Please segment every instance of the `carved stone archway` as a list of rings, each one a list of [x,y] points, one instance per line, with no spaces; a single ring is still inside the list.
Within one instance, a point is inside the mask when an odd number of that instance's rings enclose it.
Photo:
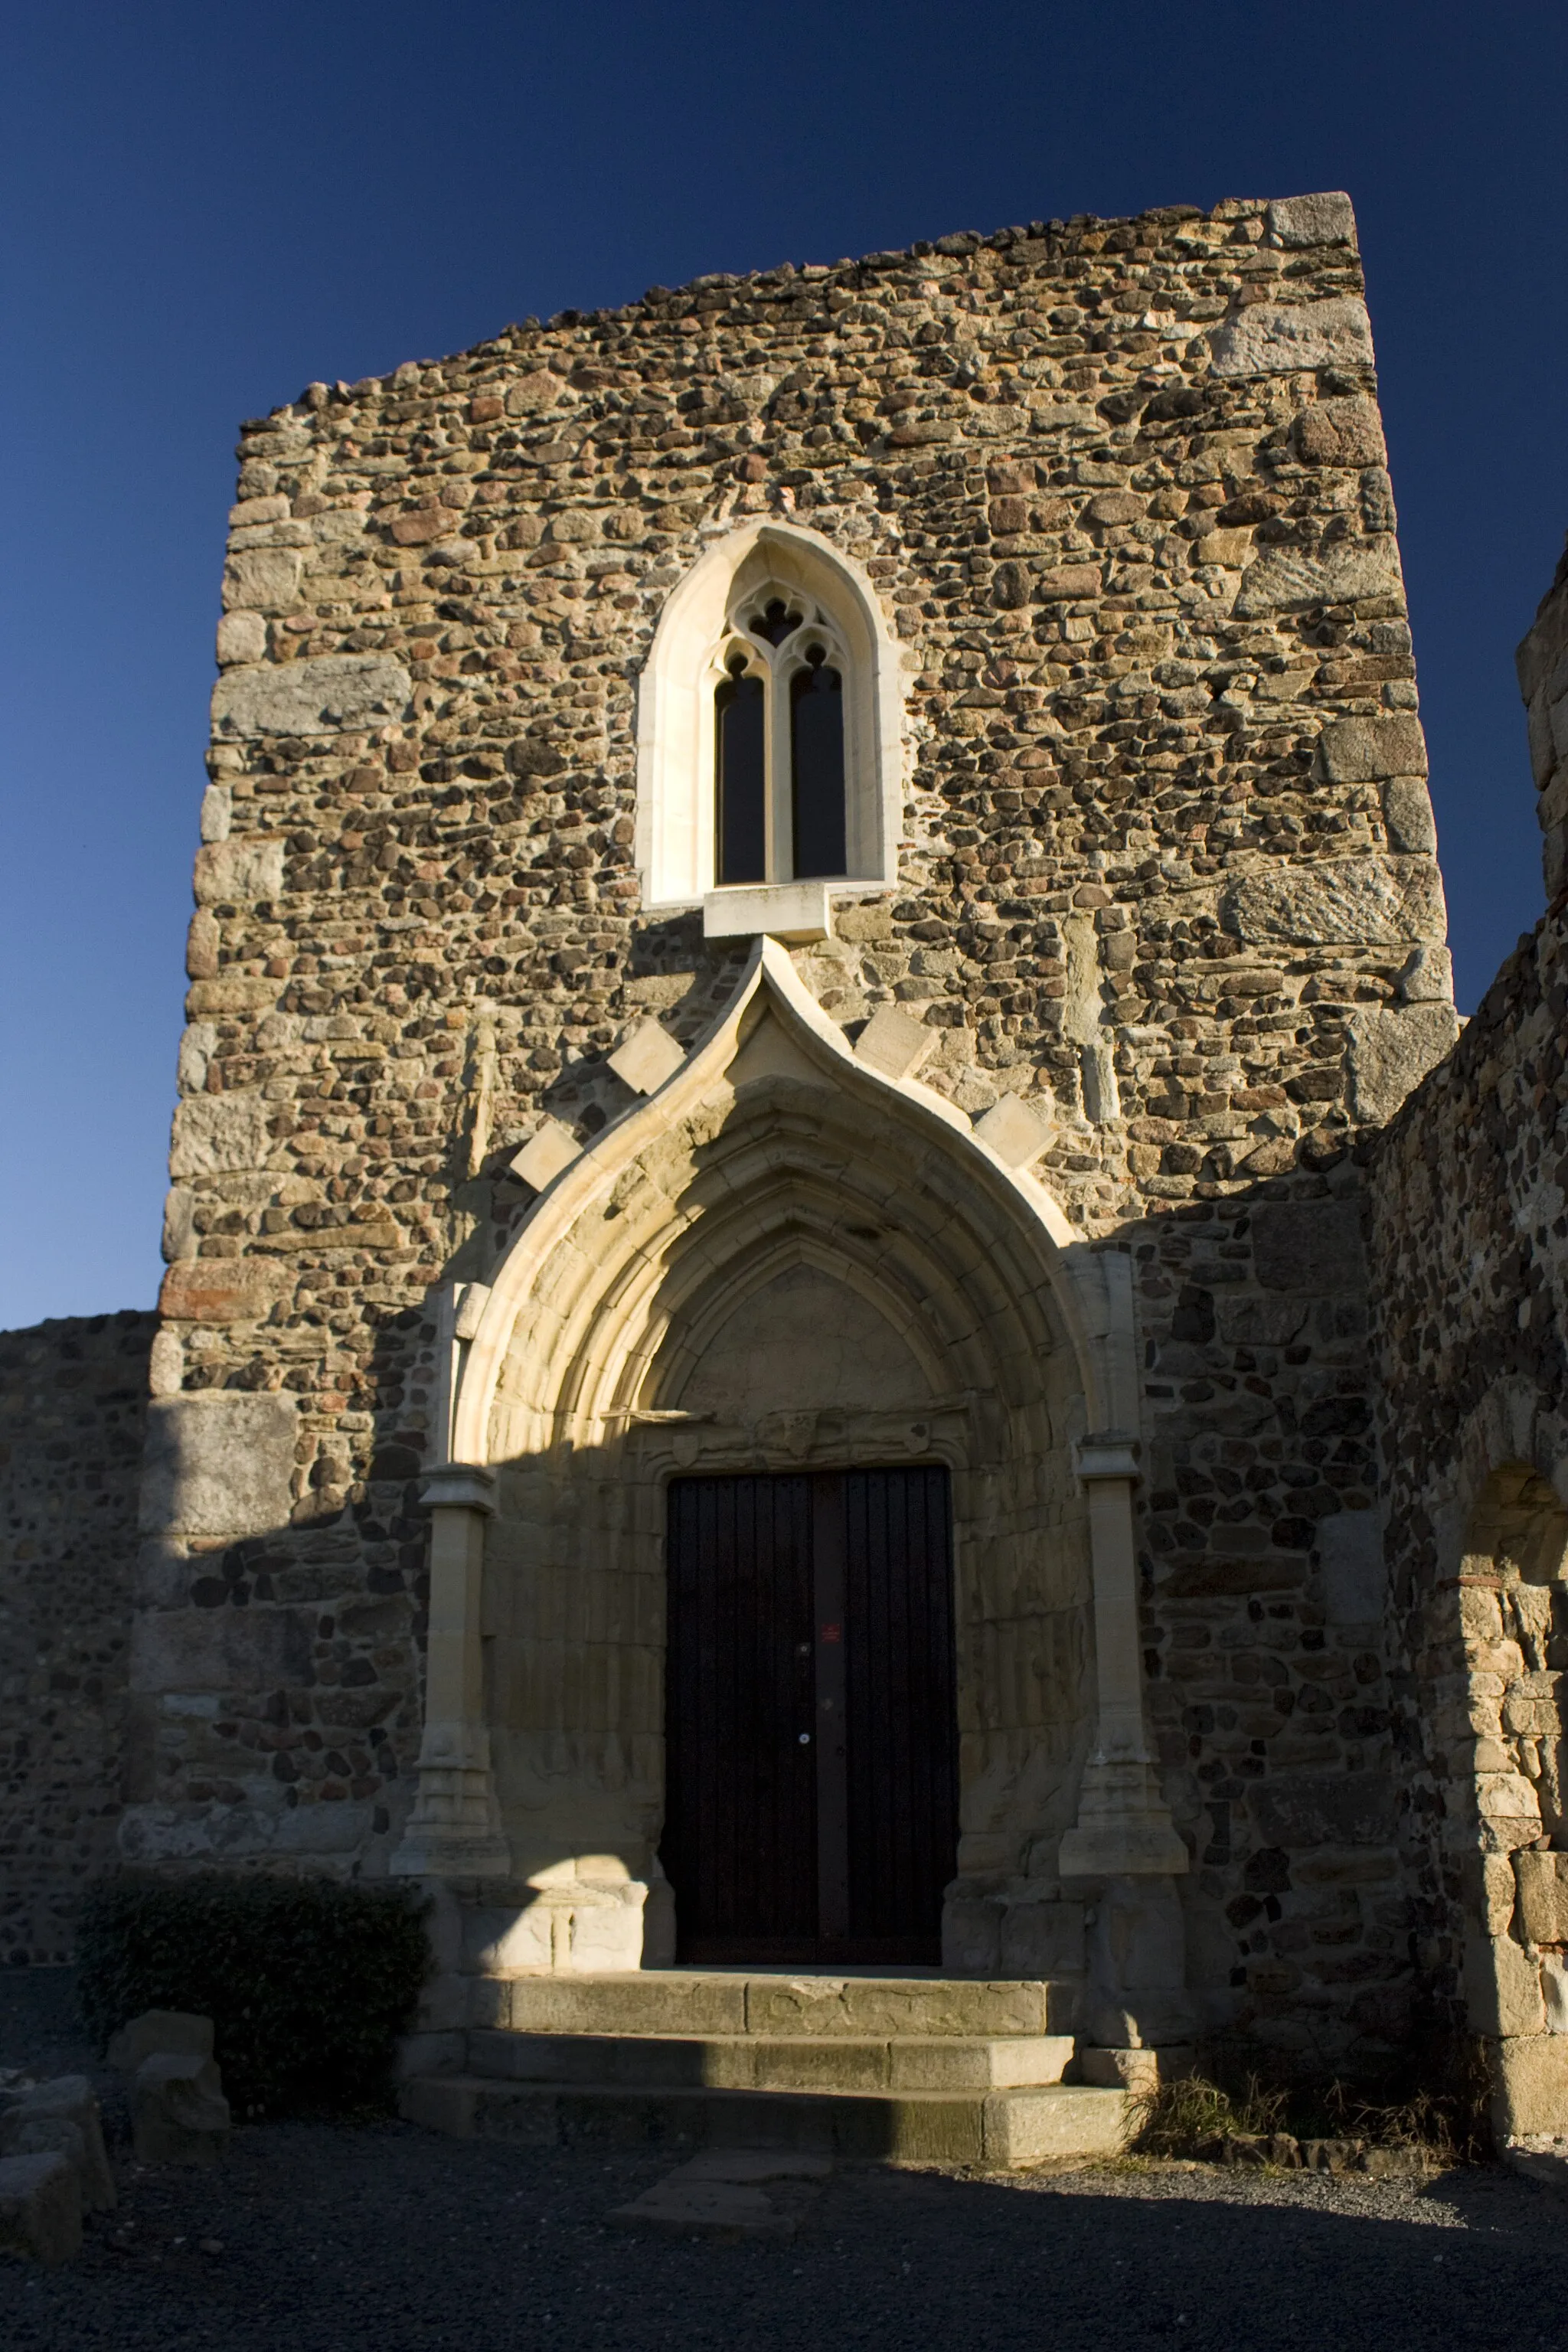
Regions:
[[[525,1957],[531,1965],[637,1965],[661,1818],[662,1488],[676,1470],[835,1465],[869,1459],[942,1462],[952,1473],[959,1627],[963,1838],[950,1923],[962,1948],[966,1899],[1024,1880],[1028,1890],[1185,1870],[1146,1748],[1140,1673],[1131,1515],[1137,1465],[1135,1359],[1128,1258],[1080,1241],[1045,1187],[1008,1165],[939,1094],[863,1062],[805,989],[782,945],[761,940],[723,1016],[662,1087],[601,1137],[546,1190],[497,1271],[458,1371],[451,1462],[430,1475],[435,1533],[428,1696],[419,1791],[398,1867],[439,1877],[526,1880],[538,1895]],[[794,1351],[781,1387],[747,1386],[747,1363],[776,1360],[784,1331]],[[852,1370],[811,1334],[853,1325]]]

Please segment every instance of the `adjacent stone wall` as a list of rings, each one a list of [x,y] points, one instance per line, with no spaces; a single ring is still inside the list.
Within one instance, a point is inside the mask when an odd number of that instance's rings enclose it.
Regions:
[[[668,593],[716,537],[752,517],[794,516],[865,569],[904,650],[904,800],[899,887],[848,910],[801,973],[847,1031],[894,1001],[937,1034],[921,1075],[973,1118],[1016,1096],[1040,1121],[1036,1167],[1085,1236],[1135,1255],[1146,1355],[1148,1650],[1173,1802],[1194,1853],[1188,1926],[1205,2023],[1312,2054],[1393,2045],[1413,1977],[1385,1822],[1393,1764],[1374,1608],[1376,1475],[1352,1149],[1453,1039],[1441,896],[1354,225],[1344,197],[1029,225],[847,263],[710,278],[616,311],[525,322],[465,355],[306,397],[244,429],[221,625],[155,1377],[191,1502],[154,1524],[145,1556],[130,1844],[146,1855],[309,1856],[335,1868],[379,1867],[405,1803],[418,1734],[425,1544],[415,1474],[443,1441],[434,1287],[486,1276],[531,1201],[509,1163],[547,1115],[585,1140],[629,1101],[607,1057],[650,1012],[687,1045],[722,996],[734,960],[704,943],[697,913],[645,908],[636,867],[635,685]],[[247,1414],[266,1433],[269,1477],[224,1516],[231,1483],[203,1467],[202,1432],[225,1454]],[[230,1399],[235,1426],[185,1410],[208,1396]]]
[[[1415,1092],[1370,1155],[1370,1211],[1398,1700],[1401,1830],[1412,1891],[1411,1939],[1433,2011],[1452,2032],[1481,2034],[1491,2055],[1500,2126],[1516,2131],[1568,2130],[1568,1908],[1559,1897],[1568,1854],[1559,1689],[1568,1653],[1568,899],[1563,885],[1560,759],[1568,751],[1568,581],[1562,572],[1520,654],[1553,898],[1545,915],[1504,965],[1454,1053]]]
[[[1552,590],[1540,606],[1536,623],[1519,648],[1516,666],[1527,709],[1529,742],[1533,777],[1540,794],[1539,813],[1543,836],[1543,867],[1547,899],[1555,903],[1568,883],[1568,551],[1564,550]]]
[[[148,1312],[44,1322],[32,1329],[0,1334],[0,1965],[52,1964],[69,1959],[73,1907],[86,1881],[112,1864],[120,1813],[138,1485],[147,1405],[148,1360],[157,1318]]]

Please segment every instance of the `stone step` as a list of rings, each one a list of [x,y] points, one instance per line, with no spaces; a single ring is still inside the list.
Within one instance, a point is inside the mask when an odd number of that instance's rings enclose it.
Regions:
[[[837,2032],[797,2036],[552,2033],[477,2031],[467,2036],[468,2072],[487,2078],[571,2084],[816,2091],[974,2091],[1058,2084],[1075,2050],[1071,2036],[1022,2035],[980,2038],[950,2034],[857,2039]]]
[[[1121,2147],[1130,2103],[1121,2091],[1064,2085],[966,2092],[835,2093],[554,2084],[500,2080],[469,2074],[416,2076],[400,2089],[400,2112],[410,2122],[462,2137],[479,2137],[536,2147],[647,2147],[680,2151],[709,2146],[759,2148],[791,2147],[883,2162],[974,2164],[1003,2171],[1048,2160],[1110,2156]]]
[[[1079,1988],[1075,1981],[1007,1980],[734,1972],[671,1969],[595,1975],[544,1974],[478,1979],[474,2025],[540,2034],[729,2036],[757,2034],[784,2039],[830,2034],[862,2040],[952,2035],[973,2039],[1067,2034],[1074,2028]]]

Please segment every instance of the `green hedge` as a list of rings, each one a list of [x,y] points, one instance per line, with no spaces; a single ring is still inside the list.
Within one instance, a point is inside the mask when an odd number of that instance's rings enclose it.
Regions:
[[[407,1886],[207,1873],[177,1879],[127,1874],[100,1884],[86,1899],[79,1930],[79,2000],[87,2028],[102,2045],[126,2021],[152,2007],[205,2014],[215,2021],[215,2054],[237,2116],[321,2115],[387,2105],[395,2042],[411,2025],[431,1959],[424,1924],[429,1903]]]

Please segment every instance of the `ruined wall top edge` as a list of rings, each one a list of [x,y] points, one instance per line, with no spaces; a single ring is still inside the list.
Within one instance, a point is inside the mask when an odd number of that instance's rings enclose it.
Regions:
[[[672,289],[655,284],[632,302],[585,310],[568,308],[542,321],[531,317],[510,324],[493,337],[439,357],[404,362],[384,376],[368,376],[352,383],[313,382],[294,403],[281,403],[267,415],[246,420],[240,430],[250,434],[281,418],[339,402],[369,398],[466,360],[496,358],[556,331],[655,318],[662,323],[715,298],[742,299],[803,280],[826,286],[863,283],[866,272],[883,277],[988,249],[1002,252],[1035,245],[1044,253],[1069,249],[1085,237],[1152,231],[1168,235],[1184,224],[1262,220],[1270,245],[1289,249],[1340,246],[1357,250],[1358,235],[1352,198],[1342,191],[1321,191],[1288,198],[1223,198],[1209,209],[1184,203],[1149,208],[1139,215],[1111,217],[1085,214],[1005,226],[988,232],[963,231],[826,264],[786,262],[770,268],[742,273],[707,272]]]

